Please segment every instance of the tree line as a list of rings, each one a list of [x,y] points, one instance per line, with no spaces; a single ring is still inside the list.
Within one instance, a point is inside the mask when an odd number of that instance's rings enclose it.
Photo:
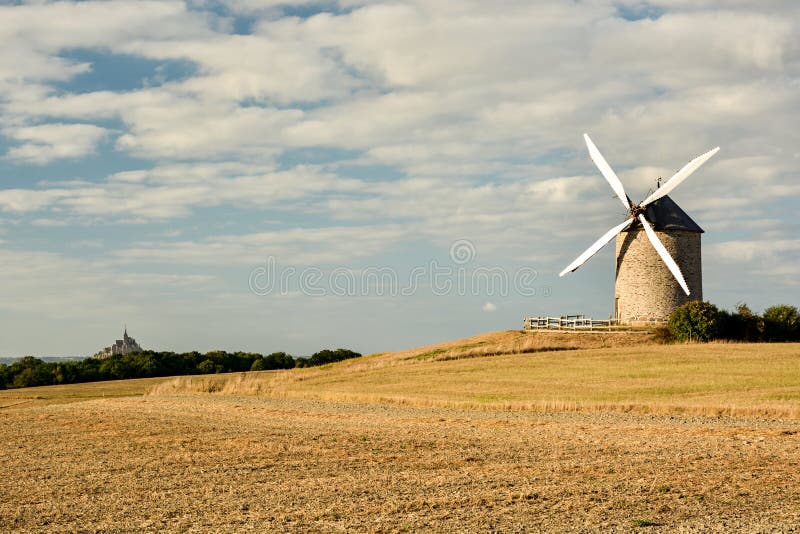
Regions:
[[[11,364],[0,364],[0,389],[125,379],[234,372],[285,369],[300,367],[316,366],[361,356],[361,354],[348,349],[339,348],[334,350],[325,349],[314,354],[309,358],[294,357],[284,352],[276,352],[265,356],[259,353],[214,351],[203,354],[196,351],[185,353],[146,351],[111,356],[107,358],[88,358],[76,361],[47,362],[29,355]]]
[[[700,341],[723,340],[755,342],[785,342],[800,341],[800,312],[797,307],[789,305],[777,305],[766,308],[762,314],[756,314],[745,304],[739,304],[734,311],[723,310],[708,302],[692,301],[675,309],[666,326],[656,329],[656,337],[663,342],[678,341]]]

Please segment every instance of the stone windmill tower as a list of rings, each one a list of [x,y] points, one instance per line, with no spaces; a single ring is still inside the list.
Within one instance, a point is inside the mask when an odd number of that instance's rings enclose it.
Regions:
[[[616,236],[616,276],[614,306],[614,317],[626,324],[648,324],[666,322],[675,308],[691,300],[702,300],[701,235],[703,231],[670,197],[665,196],[648,205],[644,215],[651,224],[656,236],[676,263],[691,293],[685,293],[669,269],[650,242],[642,225],[637,222]]]
[[[665,322],[676,307],[688,301],[702,299],[701,239],[702,229],[667,195],[718,151],[718,147],[692,160],[639,204],[634,204],[626,194],[621,182],[588,136],[584,135],[591,157],[613,189],[628,213],[627,220],[607,232],[559,274],[562,276],[577,269],[616,236],[616,273],[614,315],[622,324],[648,324]]]

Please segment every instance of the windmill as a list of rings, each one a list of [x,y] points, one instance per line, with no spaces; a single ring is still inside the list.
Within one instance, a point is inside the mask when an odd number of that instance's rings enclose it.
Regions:
[[[652,323],[665,321],[676,307],[690,300],[702,299],[700,236],[703,230],[667,195],[719,151],[719,146],[693,159],[640,203],[636,204],[628,197],[620,180],[589,137],[583,134],[591,157],[628,213],[626,220],[608,231],[561,272],[559,276],[575,271],[615,237],[617,238],[614,316],[623,323]],[[685,280],[681,265],[686,273],[690,283]]]

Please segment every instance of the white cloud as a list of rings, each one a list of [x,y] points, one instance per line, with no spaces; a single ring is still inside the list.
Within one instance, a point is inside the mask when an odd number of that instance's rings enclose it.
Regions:
[[[54,52],[70,48],[104,47],[135,40],[146,40],[170,38],[175,39],[212,34],[213,30],[209,26],[212,20],[207,12],[191,11],[181,2],[147,0],[143,1],[120,0],[112,3],[101,1],[71,2],[51,2],[40,4],[0,7],[0,39],[12,41],[16,39],[24,40],[29,49],[45,52]]]
[[[645,19],[633,22],[610,18],[603,21],[594,37],[592,49],[593,60],[599,62],[624,58],[623,73],[640,72],[661,87],[682,88],[689,84],[703,83],[711,80],[740,79],[749,74],[772,72],[779,73],[784,67],[787,53],[796,42],[794,32],[797,24],[782,13],[767,14],[756,11],[735,12],[715,10],[703,12],[683,13],[668,13],[656,20]]]
[[[409,239],[408,227],[396,225],[380,225],[376,226],[348,226],[316,228],[295,228],[279,231],[268,231],[249,234],[212,236],[200,241],[147,242],[135,243],[129,248],[116,252],[114,256],[125,262],[139,263],[246,265],[251,266],[260,264],[272,256],[283,266],[289,265],[300,266],[337,264],[346,266],[355,261],[373,256],[402,241]]]
[[[7,150],[6,157],[20,163],[42,165],[58,159],[73,159],[82,157],[95,152],[98,143],[108,136],[109,130],[90,124],[51,124],[14,128],[8,128],[3,131],[4,135],[22,143]]]
[[[497,310],[497,306],[494,304],[490,302],[486,302],[482,307],[482,311],[489,313],[494,312]]]
[[[782,255],[791,255],[800,253],[800,239],[790,240],[778,240],[767,239],[763,240],[750,240],[734,241],[719,243],[712,247],[712,252],[727,261],[733,262],[738,261],[757,261],[767,264],[775,262]]]
[[[623,21],[609,2],[572,5],[510,2],[501,10],[486,10],[482,2],[440,2],[360,5],[346,14],[320,14],[309,18],[261,19],[254,35],[242,36],[216,32],[209,18],[158,3],[148,4],[136,18],[147,30],[134,26],[112,40],[109,32],[88,31],[82,42],[64,31],[51,38],[39,37],[40,25],[31,31],[52,50],[60,39],[72,46],[91,46],[108,39],[111,49],[161,59],[189,59],[198,65],[198,73],[184,81],[165,84],[156,90],[53,96],[34,109],[13,99],[6,108],[16,114],[80,117],[119,116],[127,126],[117,148],[148,158],[213,158],[236,155],[274,154],[288,147],[325,145],[366,151],[371,161],[400,166],[411,174],[471,174],[512,172],[507,162],[566,145],[580,149],[580,132],[588,128],[609,146],[621,147],[620,165],[659,164],[643,158],[655,149],[669,152],[664,164],[713,143],[731,143],[733,128],[756,113],[764,120],[797,104],[797,91],[779,74],[792,65],[798,49],[793,19],[777,12],[736,9],[668,13],[656,20]],[[311,109],[284,109],[294,101],[322,101]],[[192,21],[184,32],[176,28],[171,17]],[[614,76],[608,76],[607,65],[614,65]],[[158,14],[165,22],[152,22]]]
[[[41,191],[26,189],[4,189],[0,191],[0,207],[7,211],[14,212],[26,212],[39,210],[49,206],[59,195],[59,191]]]
[[[264,102],[288,103],[302,101],[314,101],[342,96],[361,84],[343,71],[335,57],[321,49],[310,47],[305,43],[297,41],[284,41],[249,35],[222,35],[212,39],[167,43],[156,41],[137,42],[123,47],[126,52],[154,59],[187,59],[199,66],[199,74],[173,87],[188,94],[201,95],[206,100],[224,100],[241,101],[249,99]]]
[[[26,110],[36,115],[35,102],[42,98],[40,93],[35,100],[30,98],[31,91],[43,88],[41,83],[67,80],[78,74],[89,72],[93,65],[61,56],[62,51],[72,51],[86,48],[105,51],[118,51],[120,47],[131,41],[157,39],[166,41],[212,35],[215,17],[196,11],[190,11],[181,2],[163,1],[133,1],[121,0],[113,2],[94,1],[80,2],[56,2],[0,7],[0,41],[3,45],[4,53],[0,55],[0,102],[7,100],[34,105]]]
[[[787,239],[785,230],[774,235],[757,231],[758,239],[749,239],[727,241],[713,244],[707,248],[704,255],[706,264],[711,264],[711,269],[704,267],[706,278],[706,286],[711,285],[722,295],[733,294],[728,306],[740,301],[757,302],[762,307],[783,302],[787,302],[796,305],[795,297],[800,286],[800,241],[794,237]]]
[[[37,190],[23,189],[0,190],[0,209],[17,212],[39,211],[49,209],[74,215],[107,217],[112,216],[128,216],[149,219],[164,219],[186,216],[195,208],[223,205],[239,207],[287,207],[289,203],[307,196],[336,191],[355,191],[363,184],[359,181],[343,179],[312,166],[300,166],[284,171],[275,171],[272,166],[260,166],[237,163],[168,164],[145,171],[126,171],[110,176],[106,183],[76,182]]]

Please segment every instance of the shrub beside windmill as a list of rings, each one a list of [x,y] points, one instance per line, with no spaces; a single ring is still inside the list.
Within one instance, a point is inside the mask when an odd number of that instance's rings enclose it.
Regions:
[[[616,274],[614,308],[614,316],[619,322],[627,324],[649,324],[666,322],[675,307],[691,300],[702,300],[701,235],[704,231],[667,195],[703,164],[719,151],[718,147],[692,160],[639,204],[635,204],[626,193],[620,180],[589,137],[584,134],[590,156],[610,185],[628,213],[627,219],[607,232],[560,273],[560,277],[576,270],[608,243],[616,237]]]

